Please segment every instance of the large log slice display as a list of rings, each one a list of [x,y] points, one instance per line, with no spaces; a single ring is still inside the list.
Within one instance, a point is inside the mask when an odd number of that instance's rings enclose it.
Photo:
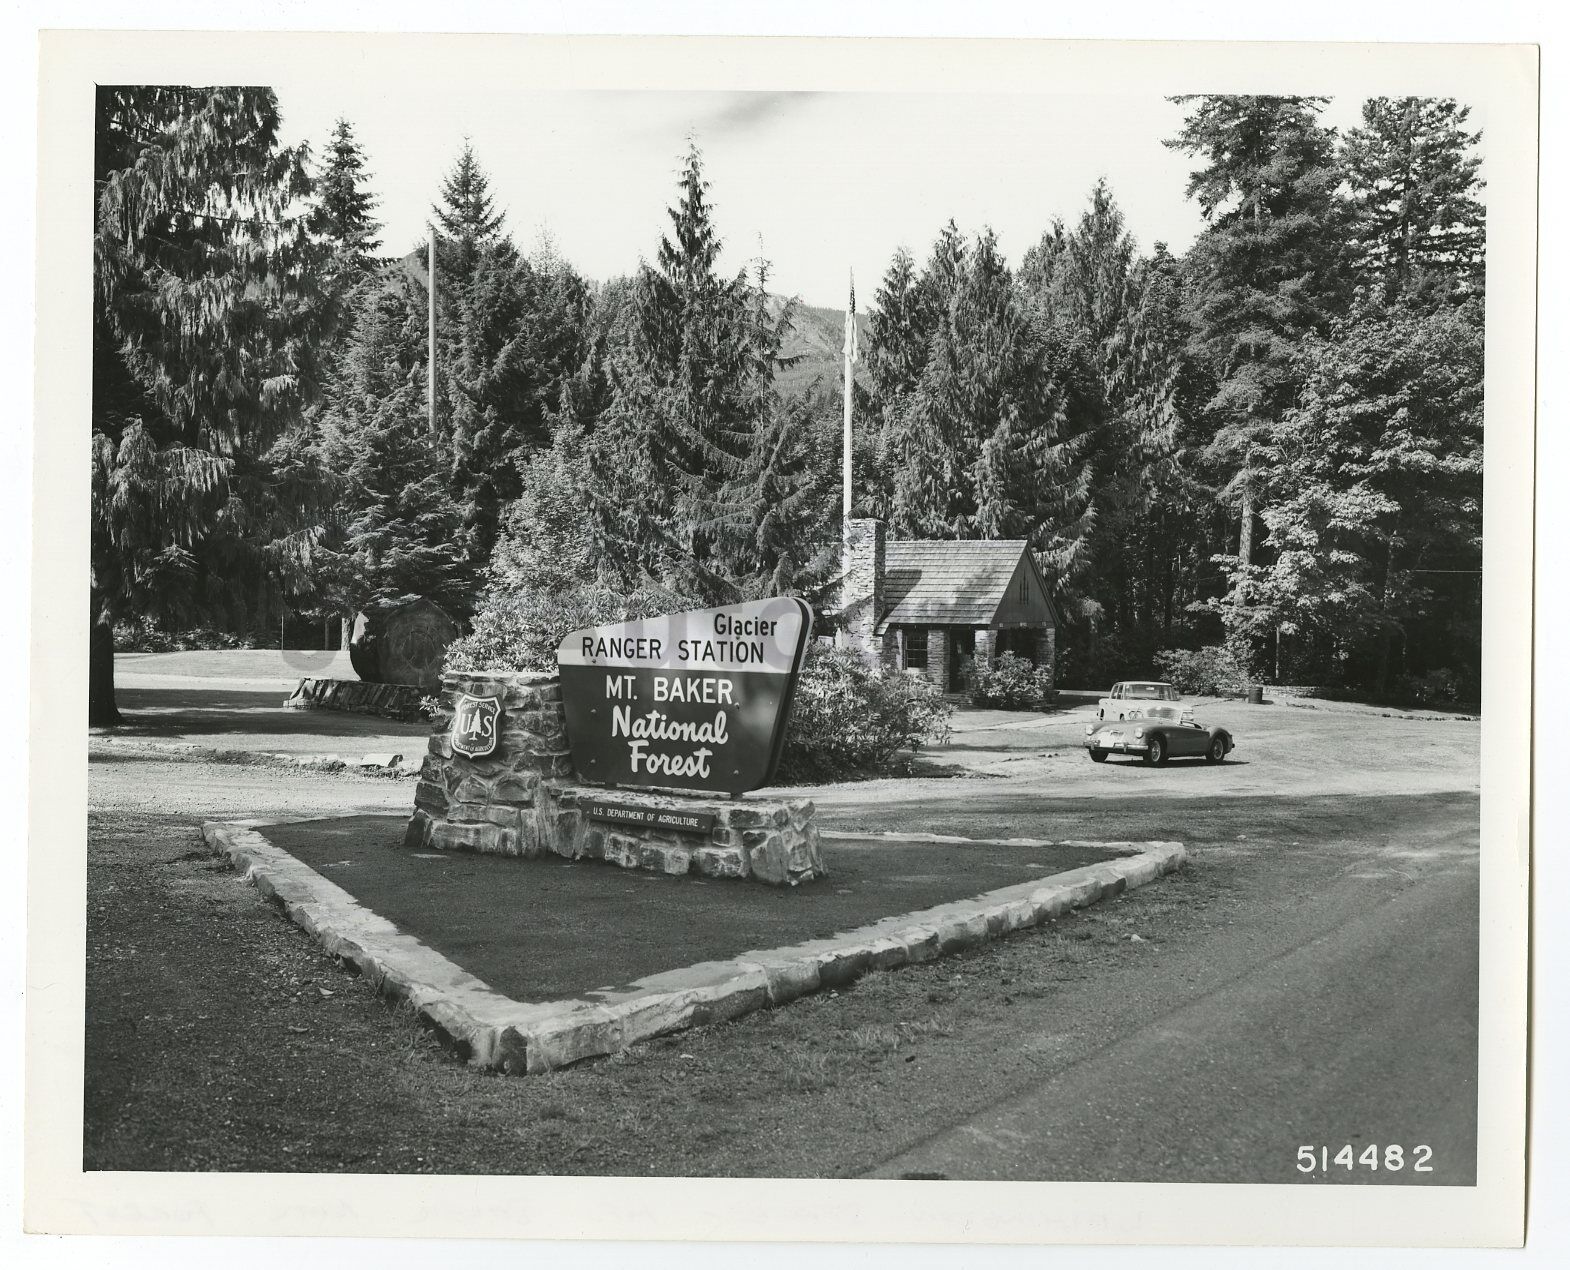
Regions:
[[[460,634],[456,622],[435,602],[421,598],[396,606],[369,609],[357,616],[349,648],[351,663],[357,676],[364,682],[413,685],[433,694],[440,691],[443,661],[447,648]]]

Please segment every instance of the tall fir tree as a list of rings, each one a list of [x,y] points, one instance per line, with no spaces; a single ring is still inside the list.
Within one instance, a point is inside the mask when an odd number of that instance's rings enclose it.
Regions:
[[[916,272],[913,257],[904,247],[898,249],[877,290],[868,319],[868,333],[862,358],[868,382],[866,390],[857,392],[855,416],[863,421],[854,458],[859,478],[853,491],[856,502],[852,511],[888,520],[892,512],[892,480],[905,433],[904,415],[926,362],[930,333],[918,321],[916,298]]]
[[[406,269],[385,269],[356,290],[351,324],[315,418],[315,455],[320,469],[329,476],[333,493],[317,555],[315,574],[322,602],[337,611],[346,623],[366,607],[425,595],[462,615],[469,601],[464,584],[474,584],[477,574],[450,486],[450,438],[431,434],[425,420],[425,315],[423,290]],[[416,486],[430,509],[419,507],[403,489]]]
[[[1484,210],[1479,198],[1481,161],[1474,150],[1481,134],[1466,130],[1470,110],[1449,98],[1373,98],[1362,105],[1362,125],[1349,131],[1341,149],[1351,201],[1356,263],[1360,279],[1378,286],[1386,301],[1424,296],[1441,300],[1479,295],[1483,284]]]
[[[484,247],[504,241],[504,213],[496,209],[488,175],[481,166],[471,143],[467,142],[443,181],[439,201],[431,208],[440,232],[438,264],[444,278],[454,278],[461,284],[467,283]]]
[[[355,137],[352,125],[347,119],[338,118],[315,176],[315,221],[312,228],[331,244],[332,258],[329,266],[335,279],[352,283],[374,269],[381,243],[376,236],[382,227],[374,215],[379,200],[368,186],[370,178],[363,149]]]
[[[438,431],[446,441],[448,485],[463,511],[462,538],[473,566],[481,568],[494,548],[505,505],[522,492],[522,470],[531,456],[550,444],[552,415],[559,407],[563,387],[583,361],[583,330],[588,304],[588,287],[571,267],[554,255],[539,269],[516,250],[490,190],[490,180],[468,142],[444,180],[433,213],[437,227]]]
[[[815,434],[804,433],[800,412],[785,408],[774,385],[792,309],[771,304],[764,270],[753,280],[718,273],[720,243],[698,147],[690,143],[678,179],[678,195],[653,265],[644,265],[621,301],[625,308],[609,330],[612,337],[597,353],[601,366],[574,377],[563,400],[600,406],[589,418],[579,413],[572,424],[584,435],[585,461],[597,474],[592,496],[599,561],[629,587],[651,578],[686,595],[723,602],[773,589],[800,590],[824,554],[814,540],[812,499],[796,498],[802,480],[818,481],[804,458],[816,450]]]
[[[1180,584],[1178,561],[1191,551],[1205,518],[1193,516],[1194,499],[1182,458],[1185,424],[1195,402],[1182,400],[1185,379],[1181,287],[1177,263],[1159,244],[1154,258],[1141,259],[1109,186],[1099,180],[1090,193],[1089,206],[1070,230],[1057,220],[1028,255],[1030,267],[1021,271],[1022,288],[1032,309],[1052,332],[1054,343],[1069,355],[1070,415],[1089,436],[1086,454],[1094,521],[1081,555],[1081,615],[1091,620],[1069,633],[1070,647],[1091,660],[1080,669],[1118,658],[1145,665],[1170,632]]]
[[[96,92],[94,332],[90,724],[118,723],[113,683],[113,622],[124,613],[245,622],[268,610],[307,567],[313,536],[297,512],[309,502],[295,448],[278,457],[272,449],[315,392],[317,347],[331,313],[321,294],[322,253],[295,207],[312,193],[304,149],[279,145],[277,101],[269,90],[242,88],[103,87]]]
[[[966,245],[951,223],[941,233],[928,269],[914,287],[936,325],[925,342],[924,365],[908,400],[890,422],[904,442],[893,457],[892,523],[897,532],[919,537],[1026,538],[1037,551],[1066,596],[1073,594],[1091,514],[1085,454],[1090,436],[1071,422],[1072,362],[1053,342],[1044,324],[1024,306],[990,229]],[[898,351],[883,348],[878,356],[893,360]]]
[[[406,377],[397,386],[359,399],[333,419],[322,440],[325,460],[339,475],[342,534],[338,550],[324,553],[323,567],[337,577],[346,607],[359,610],[427,597],[461,618],[469,614],[478,573],[461,544],[461,512],[444,482],[439,439],[431,435],[426,422],[422,386]],[[377,341],[367,338],[361,350],[368,354]]]

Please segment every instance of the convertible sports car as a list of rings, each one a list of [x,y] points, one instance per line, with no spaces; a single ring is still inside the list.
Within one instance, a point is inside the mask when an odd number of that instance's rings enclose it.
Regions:
[[[1178,704],[1151,702],[1138,717],[1087,724],[1084,743],[1092,760],[1099,763],[1116,753],[1142,756],[1145,764],[1164,764],[1171,757],[1203,757],[1207,763],[1219,763],[1235,747],[1231,734],[1223,728],[1208,728],[1192,721]]]

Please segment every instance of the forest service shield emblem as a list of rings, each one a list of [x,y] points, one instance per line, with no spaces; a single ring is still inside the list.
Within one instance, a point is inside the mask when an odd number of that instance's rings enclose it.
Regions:
[[[472,759],[487,757],[495,752],[499,735],[500,700],[496,697],[482,697],[460,694],[456,700],[451,731],[451,744],[454,751]]]

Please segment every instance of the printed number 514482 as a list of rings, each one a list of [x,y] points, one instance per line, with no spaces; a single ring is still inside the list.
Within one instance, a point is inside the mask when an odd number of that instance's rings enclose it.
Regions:
[[[1432,1148],[1426,1144],[1407,1149],[1400,1145],[1388,1145],[1382,1148],[1376,1144],[1370,1144],[1360,1149],[1347,1143],[1338,1149],[1322,1146],[1301,1145],[1297,1150],[1297,1171],[1304,1174],[1329,1173],[1336,1167],[1351,1172],[1359,1168],[1371,1171],[1400,1172],[1406,1170],[1422,1173],[1432,1172]]]

